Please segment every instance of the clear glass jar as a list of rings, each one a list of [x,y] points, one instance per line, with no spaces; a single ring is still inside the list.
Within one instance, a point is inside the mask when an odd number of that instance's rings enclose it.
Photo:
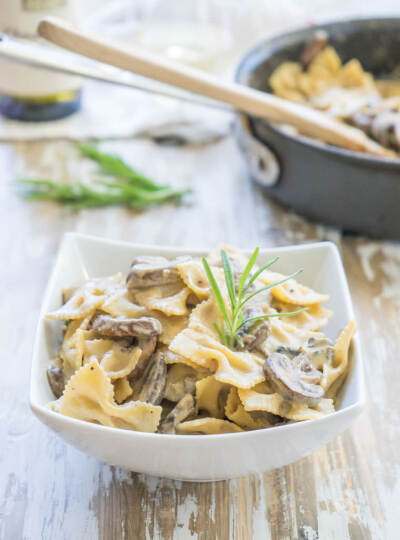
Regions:
[[[185,63],[207,70],[216,71],[220,66],[228,63],[236,49],[238,35],[234,32],[248,10],[246,3],[241,0],[138,0],[134,2],[130,0],[116,0],[107,4],[88,22],[88,28],[127,43],[132,42],[144,48],[173,60]]]

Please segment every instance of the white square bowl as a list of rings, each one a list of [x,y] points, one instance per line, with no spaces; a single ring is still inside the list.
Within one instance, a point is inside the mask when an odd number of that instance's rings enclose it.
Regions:
[[[363,409],[363,376],[358,338],[354,339],[353,353],[349,373],[342,391],[339,410],[323,418],[248,432],[214,435],[179,435],[151,434],[107,427],[64,416],[50,410],[47,404],[54,399],[47,382],[46,369],[49,362],[54,357],[61,335],[60,322],[43,319],[44,314],[59,307],[61,302],[61,290],[91,278],[127,271],[131,261],[138,254],[173,256],[186,254],[201,255],[206,251],[143,245],[112,241],[68,232],[63,239],[44,299],[35,342],[31,375],[30,405],[33,411],[43,423],[72,445],[108,463],[141,473],[190,481],[204,481],[219,480],[261,472],[285,465],[305,456],[327,442],[346,428]],[[271,248],[261,250],[260,259],[261,263],[278,255],[280,258],[273,269],[287,274],[303,266],[302,282],[331,296],[327,306],[335,312],[325,331],[333,340],[338,333],[354,316],[350,295],[340,256],[334,244],[326,242],[291,247]]]

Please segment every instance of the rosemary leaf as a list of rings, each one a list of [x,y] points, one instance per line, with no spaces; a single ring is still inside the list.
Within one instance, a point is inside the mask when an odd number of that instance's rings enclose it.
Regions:
[[[256,248],[251,255],[239,280],[237,291],[236,292],[234,276],[231,265],[228,257],[225,251],[221,249],[221,259],[224,272],[225,281],[231,304],[231,312],[229,316],[221,291],[210,267],[206,259],[203,257],[202,262],[212,290],[222,315],[225,322],[225,329],[221,329],[214,321],[213,325],[222,343],[229,347],[243,346],[243,341],[239,331],[247,324],[260,320],[264,320],[273,317],[284,317],[298,314],[310,308],[306,307],[287,313],[277,313],[263,314],[255,317],[245,318],[243,308],[246,303],[260,293],[283,283],[293,278],[303,271],[302,268],[289,276],[265,286],[246,296],[246,293],[248,289],[261,273],[277,261],[277,257],[265,264],[248,280],[251,271],[255,264],[260,248]]]
[[[249,289],[254,282],[262,273],[280,259],[278,258],[280,257],[275,257],[275,258],[265,264],[259,268],[259,270],[254,273],[249,280],[244,290],[244,293]]]
[[[102,180],[92,181],[90,185],[79,182],[72,184],[62,184],[46,179],[20,179],[16,184],[26,189],[22,194],[25,199],[36,200],[50,200],[59,202],[72,209],[78,209],[100,207],[111,205],[124,205],[136,209],[143,209],[152,204],[159,204],[169,201],[180,202],[183,196],[192,190],[177,190],[167,186],[161,186],[156,190],[151,190],[147,187],[129,182],[125,182],[119,176],[119,181],[112,182]],[[85,152],[95,152],[96,156],[103,155],[88,145],[82,145]],[[123,171],[124,163],[122,168],[113,169],[115,173]],[[113,167],[109,167],[110,172]]]
[[[230,262],[226,253],[224,250],[221,250],[221,257],[227,288],[231,303],[232,311],[235,311],[236,299],[235,286],[234,282],[234,278]]]
[[[253,268],[258,257],[259,252],[259,248],[257,246],[253,252],[240,278],[238,288],[238,297],[241,298],[244,289],[252,268]]]
[[[222,331],[219,327],[217,323],[214,322],[213,325],[218,334],[220,339],[223,344],[227,345],[227,342],[226,337]]]
[[[116,182],[107,182],[101,181],[98,183],[110,188],[118,189],[121,193],[125,194],[127,198],[133,198],[141,201],[146,204],[158,203],[181,197],[187,193],[191,192],[191,190],[177,190],[170,188],[151,192],[129,184],[123,184]]]
[[[308,310],[309,308],[310,307],[305,307],[298,310],[291,312],[283,312],[267,314],[262,315],[253,317],[246,319],[238,326],[238,330],[248,323],[254,321],[260,320],[264,320],[270,318],[276,317],[291,316]]]
[[[295,277],[299,274],[303,272],[303,269],[299,269],[299,270],[288,276],[282,279],[275,282],[273,282],[268,285],[257,290],[251,294],[246,297],[239,305],[240,309],[241,308],[251,299],[255,296],[265,291],[281,284]]]
[[[212,272],[207,260],[203,256],[202,261],[204,267],[210,284],[224,319],[227,326],[229,329],[231,324],[222,294],[219,287],[217,282]]]
[[[79,144],[78,148],[82,155],[98,163],[102,171],[107,174],[127,180],[150,191],[155,191],[167,188],[169,186],[158,185],[153,181],[129,167],[122,159],[117,156],[99,151],[96,147],[86,144]]]

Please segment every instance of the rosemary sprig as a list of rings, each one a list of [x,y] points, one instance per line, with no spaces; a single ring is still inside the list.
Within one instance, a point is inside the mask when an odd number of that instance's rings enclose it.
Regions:
[[[149,192],[130,189],[126,186],[116,183],[94,182],[92,188],[81,182],[70,185],[62,185],[50,180],[43,180],[21,179],[16,183],[26,189],[23,192],[24,198],[32,200],[51,200],[59,202],[68,207],[75,209],[116,205],[121,205],[139,209],[144,208],[152,204],[159,204],[171,200],[178,200],[184,195],[185,191],[174,190],[170,188],[160,191]],[[98,189],[98,187],[103,187],[103,189]]]
[[[112,205],[123,205],[131,208],[142,209],[153,204],[159,204],[172,200],[180,202],[183,196],[192,190],[177,190],[167,185],[160,185],[133,170],[118,157],[100,151],[95,147],[85,144],[79,144],[78,148],[81,154],[97,162],[102,172],[115,177],[116,181],[94,180],[88,184],[81,182],[76,182],[70,185],[60,184],[51,180],[45,180],[21,179],[16,183],[23,188],[23,196],[28,199],[35,200],[51,200],[59,202],[71,208],[76,209],[107,206]]]
[[[247,302],[262,292],[281,284],[295,277],[303,271],[303,269],[298,270],[292,274],[282,279],[249,293],[251,287],[255,281],[263,272],[277,261],[278,257],[261,266],[258,270],[251,275],[259,253],[259,248],[256,248],[252,254],[243,272],[240,277],[237,288],[235,285],[235,279],[229,259],[225,251],[221,249],[221,259],[224,272],[224,276],[230,302],[230,310],[228,310],[219,286],[206,258],[202,258],[203,265],[212,290],[222,315],[224,322],[224,326],[222,329],[215,321],[213,324],[222,343],[231,348],[242,345],[240,331],[247,323],[274,317],[281,317],[295,315],[309,308],[304,308],[288,313],[279,313],[265,314],[253,317],[245,318],[244,311],[244,307]]]
[[[155,191],[169,188],[169,186],[160,185],[129,167],[122,159],[117,156],[99,151],[95,146],[84,144],[79,144],[77,147],[82,155],[98,163],[101,171],[106,174],[119,178],[124,179],[135,185],[142,187],[150,191]]]

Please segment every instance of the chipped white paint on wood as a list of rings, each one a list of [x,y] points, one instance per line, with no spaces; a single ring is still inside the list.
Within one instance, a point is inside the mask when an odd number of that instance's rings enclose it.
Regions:
[[[147,141],[124,141],[106,144],[109,149],[117,150],[139,169],[176,186],[191,184],[196,189],[193,206],[167,206],[139,214],[116,208],[73,213],[56,205],[28,203],[15,197],[10,182],[17,174],[64,178],[82,178],[92,170],[92,164],[76,160],[76,152],[68,143],[20,144],[1,147],[0,215],[1,225],[0,260],[0,335],[2,368],[0,382],[0,539],[159,539],[205,539],[326,540],[398,538],[400,493],[400,363],[398,357],[400,338],[398,310],[400,306],[400,247],[394,243],[374,242],[348,237],[342,239],[336,231],[313,225],[271,203],[247,181],[244,168],[233,141],[229,139],[209,147],[177,149],[157,147]],[[201,247],[209,247],[222,240],[242,247],[280,245],[324,239],[334,240],[341,249],[357,313],[363,347],[369,396],[367,411],[346,433],[312,455],[292,465],[262,475],[211,484],[184,483],[148,477],[110,467],[66,445],[32,417],[27,404],[31,349],[40,303],[62,233],[71,230],[138,242]]]

